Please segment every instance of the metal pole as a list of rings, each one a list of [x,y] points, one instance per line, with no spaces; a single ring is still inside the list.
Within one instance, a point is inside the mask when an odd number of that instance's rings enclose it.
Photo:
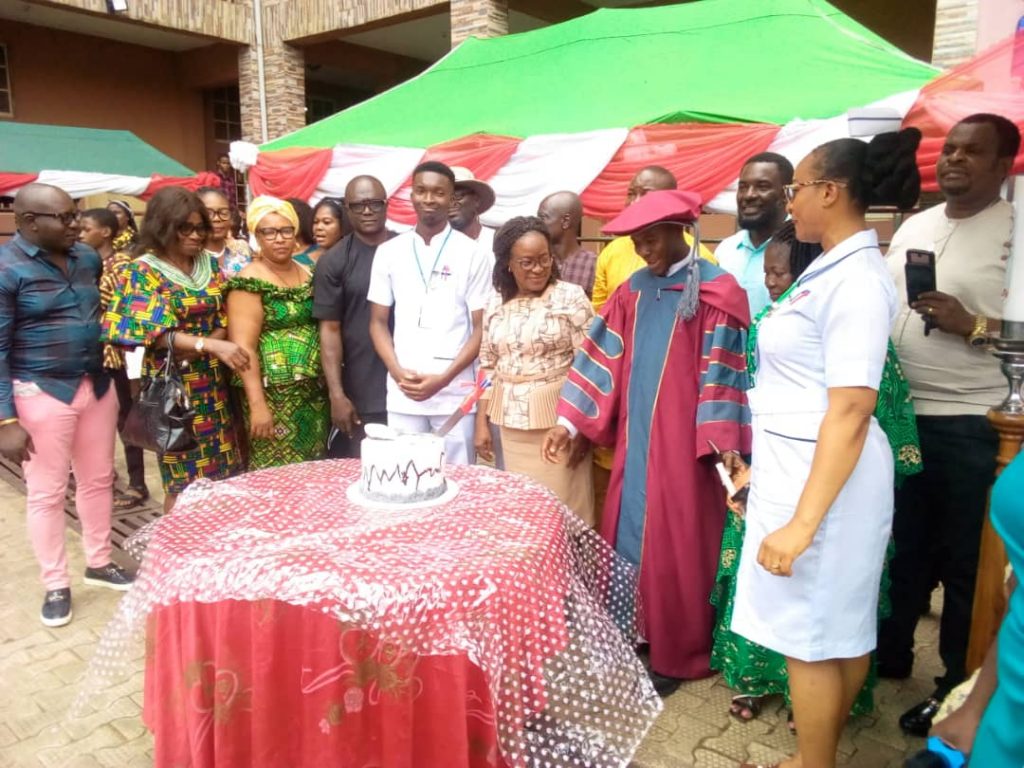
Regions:
[[[269,138],[266,91],[263,33],[262,0],[254,0],[255,27],[257,63],[257,85],[259,98],[260,112],[261,143],[267,142]]]

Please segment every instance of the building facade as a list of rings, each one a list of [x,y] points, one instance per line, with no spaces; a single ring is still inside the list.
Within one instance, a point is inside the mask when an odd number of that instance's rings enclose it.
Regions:
[[[104,128],[126,128],[194,170],[210,168],[235,138],[260,143],[296,129],[381,92],[421,72],[468,36],[486,37],[524,31],[589,13],[597,7],[651,3],[636,0],[199,0],[22,0],[0,4],[0,119]],[[979,28],[997,37],[1011,18],[1009,34],[1024,2],[1015,0],[831,0],[835,5],[916,57],[947,66],[972,55],[979,45]]]

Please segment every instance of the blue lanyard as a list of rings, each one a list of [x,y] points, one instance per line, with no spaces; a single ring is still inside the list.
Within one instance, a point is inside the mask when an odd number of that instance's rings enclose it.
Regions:
[[[414,232],[413,247],[415,259],[420,276],[424,286],[425,292],[429,292],[428,280],[424,273],[419,259],[416,241],[418,234]],[[440,247],[429,274],[433,274],[442,255],[445,247],[451,234],[452,230],[449,228],[445,238]]]

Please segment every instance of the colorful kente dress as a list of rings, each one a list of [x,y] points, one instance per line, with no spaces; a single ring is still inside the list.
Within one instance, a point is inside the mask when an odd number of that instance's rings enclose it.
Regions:
[[[192,275],[187,275],[153,254],[148,253],[122,267],[120,282],[104,318],[103,327],[106,341],[126,347],[146,347],[142,373],[144,379],[153,376],[162,368],[168,352],[154,347],[166,331],[173,330],[204,337],[226,326],[222,278],[210,256],[197,257]],[[179,494],[197,478],[222,479],[240,471],[240,459],[229,401],[229,392],[225,366],[211,354],[190,362],[182,371],[182,378],[196,416],[192,425],[199,445],[191,451],[165,454],[160,457],[160,468],[165,494]]]
[[[784,657],[744,638],[730,630],[740,556],[745,530],[745,519],[729,510],[723,536],[719,568],[711,601],[718,609],[711,666],[720,671],[728,685],[743,695],[754,696],[782,694],[789,703],[788,676]],[[893,450],[897,486],[905,477],[923,470],[914,412],[908,384],[891,341],[878,393],[875,415]],[[757,315],[750,329],[747,348],[747,366],[751,387],[756,373],[756,348],[759,323],[771,310],[788,296],[789,290]],[[873,690],[878,680],[873,661],[869,675],[852,708],[852,715],[865,714],[873,710]],[[879,616],[884,617],[890,614],[888,563],[894,553],[891,540],[880,586]]]
[[[273,439],[250,439],[249,469],[257,469],[318,459],[324,454],[330,423],[330,406],[321,366],[318,326],[312,315],[312,282],[293,288],[283,288],[261,279],[237,276],[229,281],[228,290],[240,290],[259,295],[262,301],[264,316],[258,351],[260,369],[266,401],[273,417],[276,435]],[[237,388],[247,430],[251,423],[249,405],[239,376],[235,373],[232,382]]]

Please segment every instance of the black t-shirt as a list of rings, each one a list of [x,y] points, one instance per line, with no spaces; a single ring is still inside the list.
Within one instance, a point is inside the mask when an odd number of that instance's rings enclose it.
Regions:
[[[386,386],[387,370],[376,353],[369,335],[370,304],[367,299],[372,263],[377,247],[367,244],[353,234],[349,234],[321,255],[315,268],[313,316],[319,320],[334,320],[342,323],[343,363],[342,379],[345,392],[360,414],[386,413]]]

